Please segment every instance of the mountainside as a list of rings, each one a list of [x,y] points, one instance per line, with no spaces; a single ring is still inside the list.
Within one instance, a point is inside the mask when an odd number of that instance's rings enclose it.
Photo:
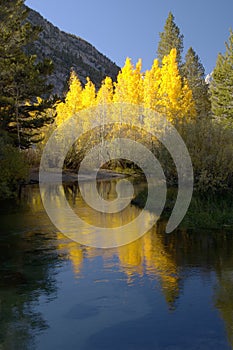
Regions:
[[[120,68],[108,58],[102,54],[94,47],[89,43],[79,37],[60,30],[41,16],[38,12],[30,9],[28,19],[33,25],[40,26],[42,29],[38,41],[34,42],[28,49],[30,53],[36,54],[39,60],[46,58],[50,58],[54,63],[54,72],[49,78],[49,82],[54,85],[54,93],[61,96],[66,88],[66,82],[69,77],[71,68],[75,70],[83,84],[85,84],[87,75],[98,88],[106,75],[115,80]]]

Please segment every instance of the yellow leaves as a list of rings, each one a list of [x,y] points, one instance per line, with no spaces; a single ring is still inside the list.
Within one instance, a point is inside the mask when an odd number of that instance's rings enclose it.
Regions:
[[[70,114],[69,116],[73,115],[74,114],[83,108],[82,103],[82,86],[80,81],[75,73],[75,72],[72,71],[71,74],[69,88],[69,90],[66,96],[65,103],[68,108],[67,109],[68,114]]]
[[[143,73],[141,72],[142,66],[142,62],[140,58],[134,67],[130,58],[126,59],[125,64],[117,76],[117,82],[113,83],[111,77],[106,77],[97,93],[94,85],[88,77],[84,89],[76,74],[72,70],[70,78],[69,89],[64,102],[60,102],[56,107],[57,116],[55,124],[59,125],[65,120],[73,115],[83,109],[87,109],[96,105],[101,105],[106,106],[112,103],[122,103],[135,104],[152,110],[164,115],[172,122],[176,122],[185,118],[195,117],[196,113],[192,93],[186,81],[182,81],[177,64],[177,53],[176,49],[172,49],[169,55],[164,56],[161,68],[157,59],[155,59],[150,70]],[[145,120],[145,122],[153,127],[155,121]],[[91,114],[87,114],[87,119],[91,119]],[[86,120],[86,127],[90,121]],[[104,106],[106,114],[107,109]]]
[[[170,55],[164,57],[162,66],[161,71],[161,76],[160,93],[161,97],[167,98],[172,105],[176,104],[177,100],[180,95],[182,88],[181,76],[179,74],[178,68],[176,60],[176,49],[172,49]]]
[[[188,119],[195,116],[196,114],[192,92],[187,83],[187,81],[183,81],[179,73],[176,56],[176,49],[172,49],[169,55],[165,56],[162,62],[162,67],[159,67],[159,63],[158,60],[154,60],[151,70],[146,72],[143,82],[144,94],[144,107],[151,109],[167,117],[170,122],[176,123],[180,121],[184,118]],[[146,123],[153,126],[154,121],[146,119]]]
[[[44,100],[40,97],[37,97],[37,105],[40,105],[43,101]]]
[[[141,70],[142,68],[142,61],[140,58],[136,64],[135,69],[133,72],[133,79],[132,86],[133,84],[132,95],[132,100],[134,104],[141,105],[143,101],[143,83]]]
[[[82,99],[82,87],[81,83],[76,74],[73,70],[71,73],[69,84],[69,90],[66,96],[65,101],[66,102],[60,102],[60,103],[56,105],[56,110],[57,114],[56,121],[57,126],[61,125],[64,121],[72,116],[83,108]]]
[[[189,118],[196,117],[197,113],[196,112],[195,106],[195,102],[193,98],[192,90],[189,88],[187,80],[185,78],[182,92],[182,99],[183,103],[182,108],[183,106],[183,113],[185,117],[186,115],[188,119]]]
[[[111,78],[110,77],[106,77],[104,81],[102,83],[101,87],[98,92],[97,94],[96,101],[97,105],[105,104],[109,104],[112,103],[113,99],[113,83]]]
[[[82,99],[82,108],[87,108],[92,107],[94,106],[96,101],[95,100],[96,95],[95,86],[91,81],[89,77],[86,78],[87,82],[83,90],[81,95]]]
[[[142,103],[143,89],[141,69],[142,64],[141,60],[138,61],[135,68],[131,62],[130,58],[127,58],[124,66],[117,76],[117,81],[114,85],[115,87],[115,91],[113,101],[119,103],[123,103],[140,104]]]
[[[123,102],[130,103],[130,92],[129,94],[133,73],[133,66],[131,62],[130,58],[127,57],[124,66],[119,73],[117,78],[117,82],[114,84],[115,88],[114,98],[114,102],[118,102],[116,103]]]
[[[158,105],[158,91],[160,83],[161,77],[161,70],[159,66],[159,62],[156,58],[153,63],[152,67],[150,71],[146,71],[143,82],[143,97],[144,107],[147,108],[155,110],[157,105]]]
[[[161,112],[167,115],[168,119],[171,121],[182,113],[182,84],[181,77],[179,74],[178,68],[176,60],[176,49],[172,49],[169,55],[165,56],[162,62],[161,75],[161,80],[159,90],[159,95],[161,102]]]

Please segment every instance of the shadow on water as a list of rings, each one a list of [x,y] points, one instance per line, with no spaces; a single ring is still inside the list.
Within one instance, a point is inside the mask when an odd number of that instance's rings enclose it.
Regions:
[[[21,201],[13,202],[4,202],[4,208],[2,205],[0,217],[1,222],[0,247],[0,349],[34,349],[35,336],[46,330],[49,326],[41,313],[35,309],[41,297],[50,300],[56,296],[57,289],[55,275],[55,269],[59,259],[54,239],[55,235],[48,220],[43,219],[42,207],[36,208],[40,200],[38,197],[38,188],[28,188]]]
[[[68,239],[51,224],[43,208],[38,187],[30,186],[23,191],[21,202],[1,211],[0,262],[0,349],[49,349],[53,348],[80,349],[188,349],[230,349],[233,343],[233,231],[222,226],[213,230],[181,227],[171,234],[165,234],[166,218],[161,218],[153,228],[140,239],[122,247],[111,249],[96,249],[81,245]],[[116,227],[130,221],[140,213],[140,209],[134,206],[129,206],[120,213],[110,217],[95,211],[86,205],[81,196],[78,186],[74,183],[64,185],[65,194],[73,210],[85,220],[100,226]],[[107,200],[115,199],[117,180],[107,181],[99,181],[97,185],[100,194]],[[82,183],[85,191],[91,191],[94,182]],[[136,194],[143,190],[144,184],[135,183]],[[195,215],[190,218],[185,222],[190,222],[195,219]]]

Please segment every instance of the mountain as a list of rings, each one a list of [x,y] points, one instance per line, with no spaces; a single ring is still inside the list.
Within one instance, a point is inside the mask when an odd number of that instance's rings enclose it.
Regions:
[[[115,81],[120,68],[88,42],[77,36],[62,31],[44,18],[37,12],[31,9],[29,10],[28,21],[37,26],[40,26],[42,30],[37,41],[31,44],[28,48],[29,53],[36,54],[39,60],[46,58],[50,58],[54,63],[54,73],[49,77],[48,81],[53,84],[54,88],[53,93],[62,96],[67,87],[67,81],[69,77],[71,68],[75,70],[84,85],[86,82],[86,78],[88,75],[97,88],[101,86],[101,81],[108,75]]]
[[[213,70],[212,72],[208,74],[205,78],[205,80],[206,84],[210,84],[213,79]]]

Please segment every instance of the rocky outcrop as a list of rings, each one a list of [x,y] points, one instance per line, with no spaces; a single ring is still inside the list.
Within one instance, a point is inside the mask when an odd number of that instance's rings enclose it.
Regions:
[[[71,68],[75,70],[83,84],[85,84],[88,75],[98,89],[99,86],[106,75],[112,77],[114,81],[119,71],[119,67],[89,43],[79,37],[60,30],[41,16],[38,12],[30,9],[28,19],[33,25],[40,26],[42,30],[37,41],[30,45],[28,49],[30,53],[36,54],[39,60],[46,58],[50,58],[54,63],[54,71],[49,79],[49,83],[52,83],[54,87],[54,93],[60,96],[62,96],[67,87],[67,81],[69,77]]]
[[[205,78],[205,80],[206,84],[210,84],[212,82],[213,78],[213,72],[209,73]]]

